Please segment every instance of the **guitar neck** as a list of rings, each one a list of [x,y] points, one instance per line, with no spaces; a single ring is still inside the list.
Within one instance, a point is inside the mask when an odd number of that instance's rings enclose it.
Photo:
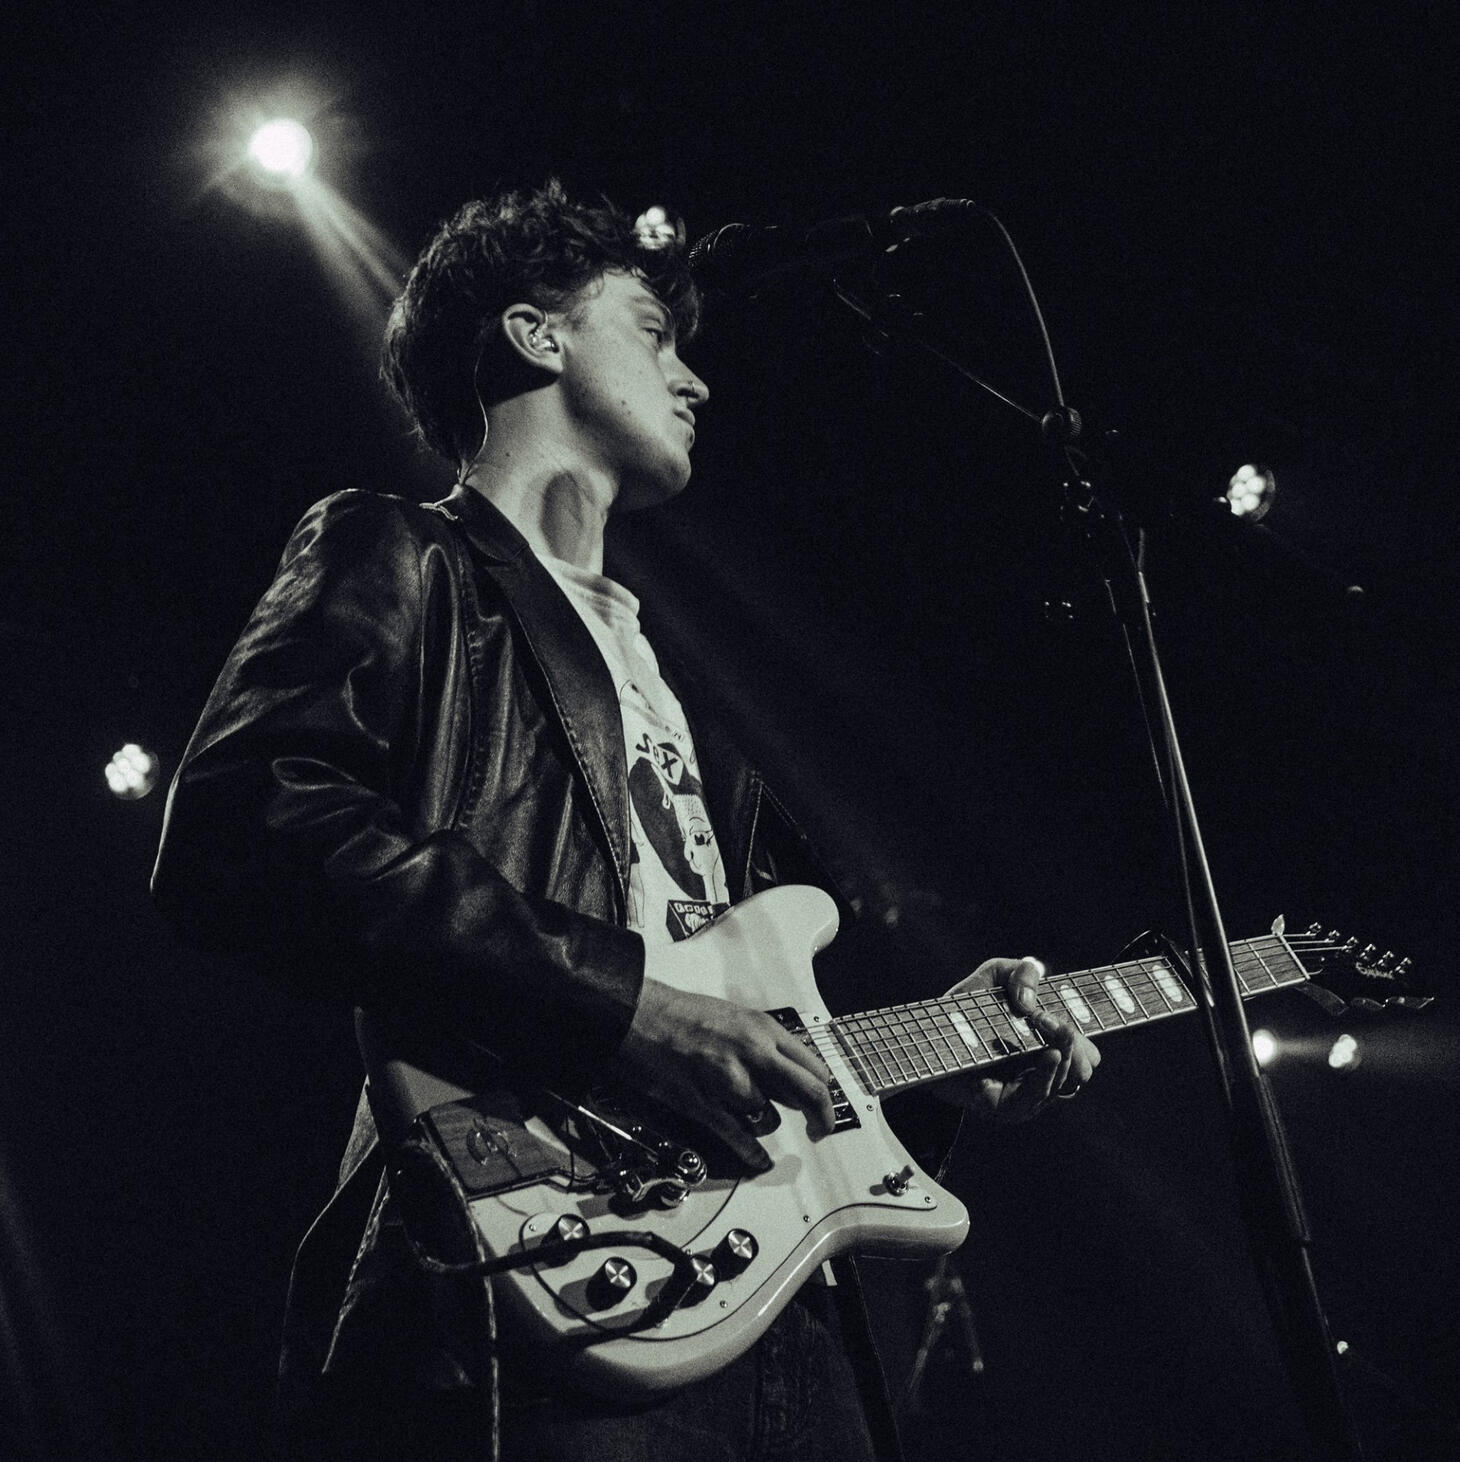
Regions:
[[[1016,1054],[1041,1050],[1048,1044],[1028,1021],[1014,1014],[998,991],[980,990],[840,1017],[834,1023],[835,1035],[862,1085],[873,1095],[884,1096],[946,1076],[991,1066]],[[1043,984],[1045,1006],[1055,1003],[1083,1033],[1094,1036],[1196,1011],[1196,997],[1167,960],[1155,956],[1058,975]],[[1272,934],[1234,943],[1229,947],[1244,998],[1305,982],[1310,976],[1281,935]]]

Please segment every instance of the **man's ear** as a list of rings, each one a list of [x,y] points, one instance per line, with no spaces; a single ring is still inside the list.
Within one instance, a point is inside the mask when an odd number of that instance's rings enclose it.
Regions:
[[[503,312],[501,320],[504,342],[518,359],[535,368],[558,374],[562,367],[561,351],[544,311],[536,306],[524,302],[510,305]]]

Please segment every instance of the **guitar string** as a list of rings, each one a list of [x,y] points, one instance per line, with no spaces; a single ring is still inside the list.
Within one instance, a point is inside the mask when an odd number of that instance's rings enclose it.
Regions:
[[[865,1068],[871,1085],[900,1086],[993,1063],[1024,1050],[1047,1048],[1048,1043],[1021,1017],[1014,1017],[996,991],[984,990],[846,1016],[834,1023],[830,1031],[812,1032],[814,1044],[826,1046],[839,1056]],[[1188,1010],[1193,997],[1182,985],[1187,999],[1174,1006],[1159,977],[1176,978],[1167,961],[1151,955],[1143,960],[1068,973],[1052,983],[1074,986],[1092,1011],[1093,1021],[1076,1023],[1098,1026],[1098,1034],[1134,1023],[1143,1024]],[[1280,935],[1261,936],[1230,947],[1240,976],[1252,977],[1261,972],[1266,981],[1247,984],[1246,994],[1298,984],[1310,974],[1297,960],[1298,973],[1287,979],[1273,972],[1263,952],[1325,951],[1336,947],[1332,940],[1306,933],[1286,940]],[[950,1007],[966,1019],[970,1016],[984,1025],[987,1057],[974,1052],[948,1015]],[[1132,1022],[1105,986],[1112,975],[1142,1011],[1139,1020]],[[1143,980],[1149,994],[1158,995],[1164,1007],[1151,1016],[1140,997],[1139,985]],[[1001,1025],[1021,1039],[1017,1050],[998,1052],[987,1034],[1007,1045]],[[963,1059],[957,1055],[958,1046],[970,1053]],[[880,1063],[885,1079],[872,1068]],[[948,1029],[938,1028],[940,1016]],[[1112,1014],[1120,1025],[1108,1023]]]
[[[1119,978],[1121,990],[1129,994],[1142,1011],[1140,1023],[1187,1009],[1192,998],[1182,985],[1186,998],[1176,1005],[1162,988],[1159,976],[1171,973],[1163,963],[1155,969],[1110,966],[1059,977],[1050,983],[1057,993],[1061,985],[1072,986],[1092,1007],[1107,1006],[1122,1025],[1130,1022],[1105,984],[1111,975]],[[866,1027],[868,1035],[895,1022],[903,1028],[926,1013],[931,1016],[945,1016],[950,1007],[965,1015],[972,1014],[986,1025],[1012,1025],[1015,1019],[1025,1019],[1010,1012],[1003,996],[991,989],[953,993],[928,1001],[888,1007],[846,1016],[837,1021],[840,1028]],[[1240,973],[1251,977],[1261,970],[1269,981],[1249,987],[1249,994],[1264,988],[1277,988],[1270,970],[1260,958],[1246,960]],[[1147,998],[1158,996],[1166,1008],[1153,1017],[1141,1001],[1141,985]],[[1115,1028],[1100,1019],[1102,1029]],[[970,1002],[976,1008],[971,1011],[966,1008]]]
[[[982,990],[842,1018],[834,1024],[845,1057],[865,1065],[879,1085],[904,1085],[991,1064],[1020,1052],[1047,1048],[1048,1044],[1022,1017],[1013,1016],[996,991]],[[1140,962],[1123,966],[1105,966],[1064,976],[1064,984],[1089,984],[1095,1022],[1076,1022],[1083,1025],[1098,1024],[1098,1034],[1117,1028],[1096,1011],[1097,1004],[1107,1005],[1123,1025],[1144,1024],[1195,1008],[1190,992],[1182,1003],[1174,1006],[1157,979],[1157,973],[1172,974],[1165,962],[1158,962],[1153,971]],[[1246,994],[1283,986],[1259,950],[1252,948],[1232,951],[1246,967],[1238,972],[1251,977],[1261,971],[1267,981],[1250,986]],[[966,1017],[971,1014],[984,1023],[987,1056],[973,1052],[946,1014],[950,1006]],[[1096,987],[1104,985],[1103,969],[1115,975],[1141,1011],[1139,1018],[1130,1020],[1108,991],[1102,999]],[[970,1056],[958,1058],[952,1037],[931,1022],[924,1012],[942,1016]],[[1149,1012],[1132,982],[1147,984],[1146,995],[1157,995],[1163,1004],[1154,1016]],[[1021,1039],[1016,1050],[999,1051],[994,1042],[1008,1043],[1000,1024]],[[878,1077],[872,1063],[880,1064],[886,1073],[886,1082]],[[971,1000],[978,1009],[971,1012],[963,1007]],[[1303,975],[1287,980],[1288,984],[1299,983]],[[1026,1034],[1033,1045],[1022,1044]]]

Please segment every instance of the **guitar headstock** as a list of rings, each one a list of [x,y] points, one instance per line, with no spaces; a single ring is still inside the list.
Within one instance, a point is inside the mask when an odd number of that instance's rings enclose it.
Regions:
[[[1287,938],[1289,946],[1313,979],[1359,1007],[1373,1009],[1392,1004],[1417,1009],[1430,1004],[1430,998],[1416,993],[1413,960],[1348,935],[1315,922],[1301,933]],[[1273,933],[1282,933],[1281,919],[1275,923]]]

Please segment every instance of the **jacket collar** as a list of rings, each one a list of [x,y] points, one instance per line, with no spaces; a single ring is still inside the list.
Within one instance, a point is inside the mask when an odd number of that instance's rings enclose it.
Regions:
[[[524,536],[485,496],[463,483],[457,483],[448,497],[430,505],[432,509],[458,521],[482,556],[495,563],[507,563],[527,554],[531,558],[531,551]]]
[[[494,505],[472,488],[460,485],[432,508],[456,520],[491,573],[544,680],[578,772],[591,798],[626,909],[630,854],[630,828],[626,762],[617,690],[596,644],[573,605],[515,527]]]

